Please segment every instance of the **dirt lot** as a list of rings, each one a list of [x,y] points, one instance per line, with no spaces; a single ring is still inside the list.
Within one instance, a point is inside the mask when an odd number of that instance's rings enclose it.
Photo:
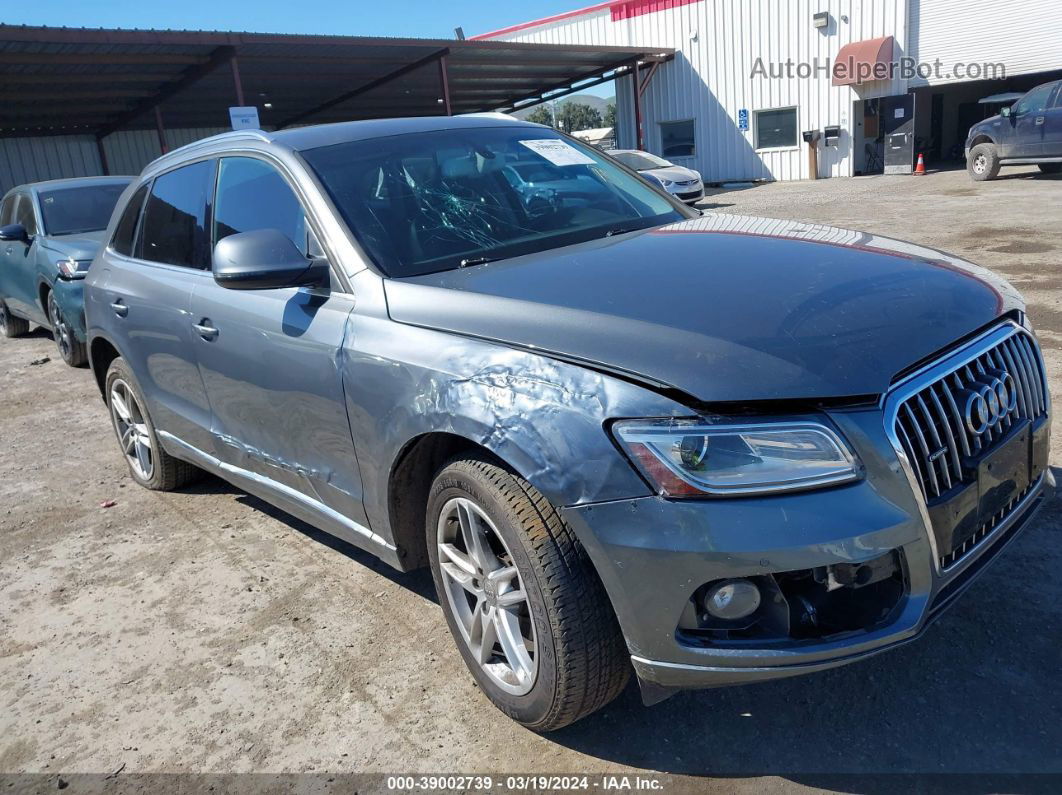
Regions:
[[[426,573],[402,575],[216,480],[179,494],[152,494],[130,484],[91,376],[61,364],[46,333],[0,345],[0,772],[214,772],[499,772],[576,772],[648,770],[726,777],[718,786],[759,791],[825,783],[817,773],[1062,771],[1062,654],[1062,502],[1054,501],[1020,540],[921,641],[860,664],[796,680],[682,695],[644,710],[633,686],[603,713],[545,738],[514,725],[480,696],[454,651]],[[1062,394],[1062,179],[1006,169],[1000,181],[973,184],[963,172],[783,184],[716,192],[706,203],[715,210],[853,226],[951,251],[1004,273],[1025,295],[1045,349],[1055,394]],[[1062,465],[1062,423],[1055,423],[1053,465]]]

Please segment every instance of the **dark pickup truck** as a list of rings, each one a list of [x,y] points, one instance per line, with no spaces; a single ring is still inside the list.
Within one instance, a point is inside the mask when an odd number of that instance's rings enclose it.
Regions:
[[[983,181],[995,178],[1003,165],[1038,165],[1042,172],[1052,174],[1062,172],[1062,81],[1055,81],[1035,87],[1013,105],[1002,109],[1000,114],[989,118],[971,127],[965,146],[968,173],[974,180]]]

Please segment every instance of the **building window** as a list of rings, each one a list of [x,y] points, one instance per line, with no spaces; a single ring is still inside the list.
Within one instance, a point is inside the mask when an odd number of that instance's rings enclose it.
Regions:
[[[682,157],[689,157],[695,155],[695,143],[694,122],[690,120],[659,122],[662,145],[662,154],[663,158]]]
[[[798,146],[797,113],[796,107],[755,111],[755,148],[759,150],[766,149],[794,147]]]

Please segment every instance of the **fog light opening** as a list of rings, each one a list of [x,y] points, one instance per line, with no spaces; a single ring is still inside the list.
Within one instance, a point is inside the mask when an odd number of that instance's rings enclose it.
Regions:
[[[747,579],[733,579],[720,581],[708,586],[704,599],[704,609],[711,616],[717,619],[731,621],[743,619],[753,614],[760,606],[762,599],[758,585]]]

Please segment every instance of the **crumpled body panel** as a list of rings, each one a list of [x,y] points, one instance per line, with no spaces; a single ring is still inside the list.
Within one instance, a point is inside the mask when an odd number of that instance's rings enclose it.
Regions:
[[[498,455],[543,493],[554,505],[561,506],[649,495],[649,489],[612,442],[605,427],[606,420],[621,417],[658,416],[691,416],[692,410],[644,388],[589,369],[525,351],[434,330],[397,326],[385,318],[357,312],[350,315],[342,361],[347,406],[355,447],[362,465],[366,512],[375,532],[390,536],[387,502],[388,474],[405,447],[425,433],[444,432],[467,438]]]

